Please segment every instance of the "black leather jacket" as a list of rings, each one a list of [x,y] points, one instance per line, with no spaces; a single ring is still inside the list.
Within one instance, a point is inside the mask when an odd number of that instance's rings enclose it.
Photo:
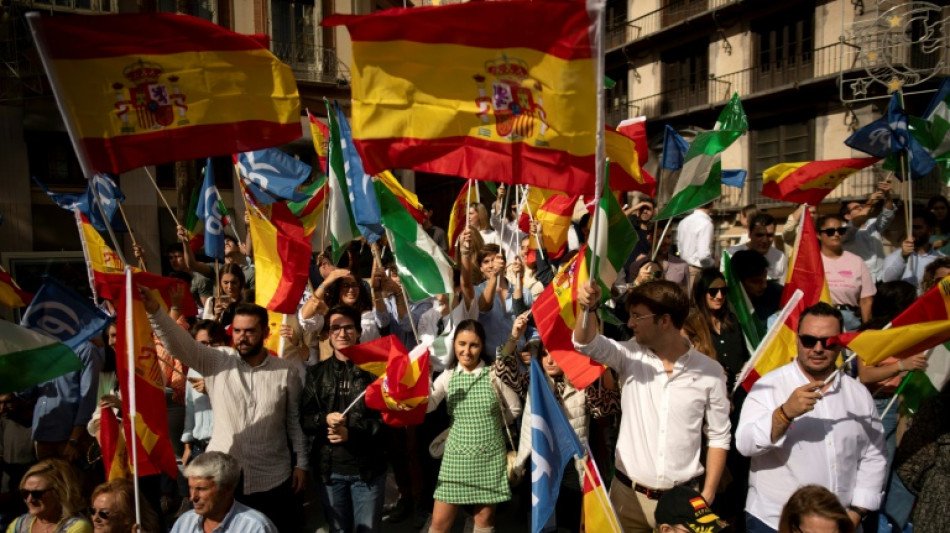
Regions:
[[[315,437],[311,451],[311,464],[315,474],[320,476],[324,483],[329,482],[331,473],[330,446],[344,446],[350,454],[357,458],[360,478],[367,482],[386,472],[387,458],[380,445],[385,430],[379,411],[368,408],[362,398],[346,415],[346,425],[348,432],[348,440],[341,444],[330,444],[327,439],[328,427],[326,421],[327,414],[336,411],[338,393],[334,368],[343,366],[346,380],[349,384],[349,389],[341,403],[345,407],[357,398],[377,378],[349,361],[343,362],[332,357],[307,369],[306,383],[301,396],[301,424],[304,432]]]

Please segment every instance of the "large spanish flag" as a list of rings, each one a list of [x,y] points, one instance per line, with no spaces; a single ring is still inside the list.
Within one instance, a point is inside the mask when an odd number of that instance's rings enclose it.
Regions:
[[[270,310],[286,314],[295,314],[307,282],[312,249],[310,240],[300,220],[296,218],[285,202],[276,202],[271,205],[270,219],[265,218],[259,210],[248,205],[256,278],[255,298],[256,303]]]
[[[334,15],[323,20],[323,26],[346,25],[352,40],[353,60],[351,65],[353,106],[352,121],[354,137],[368,173],[375,174],[391,168],[407,168],[496,182],[529,184],[574,194],[593,192],[597,125],[595,60],[589,30],[592,24],[583,2],[515,2],[476,2],[406,9],[391,9],[363,16]]]
[[[763,173],[762,195],[778,200],[801,204],[819,205],[828,194],[848,177],[856,172],[877,162],[879,158],[871,157],[869,158],[855,158],[808,162],[782,163],[766,169]]]
[[[84,152],[93,171],[120,173],[142,166],[250,151],[287,143],[301,137],[299,93],[291,69],[269,52],[265,38],[237,34],[213,23],[192,16],[160,13],[62,17],[31,13],[27,16],[59,105],[75,145]]]

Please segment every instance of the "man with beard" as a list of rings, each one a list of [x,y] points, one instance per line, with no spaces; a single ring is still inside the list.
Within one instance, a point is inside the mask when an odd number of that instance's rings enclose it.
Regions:
[[[149,291],[139,288],[154,331],[170,354],[205,377],[206,386],[214,409],[212,435],[207,450],[224,452],[236,457],[243,469],[243,483],[238,485],[236,498],[246,505],[262,512],[283,532],[298,531],[301,523],[301,508],[295,504],[294,493],[305,489],[308,464],[305,438],[300,426],[299,405],[301,381],[292,362],[270,356],[263,346],[268,330],[266,309],[253,304],[241,304],[235,307],[232,325],[232,348],[206,346],[196,341],[161,310],[158,302]],[[289,441],[296,460],[292,469]]]
[[[783,505],[799,487],[810,484],[820,485],[835,493],[856,526],[867,512],[878,509],[887,470],[883,428],[873,400],[866,387],[842,372],[836,372],[836,360],[841,349],[833,339],[843,331],[844,320],[840,311],[825,303],[819,303],[802,311],[798,327],[796,360],[769,373],[757,381],[744,402],[736,435],[737,450],[751,459],[748,497],[746,503],[746,525],[749,533],[774,532],[778,526]]]

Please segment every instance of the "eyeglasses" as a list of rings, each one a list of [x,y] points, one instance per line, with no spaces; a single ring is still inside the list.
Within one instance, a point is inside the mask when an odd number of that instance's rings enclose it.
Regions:
[[[94,519],[97,517],[104,521],[108,521],[112,513],[108,511],[101,509],[92,509],[91,511],[90,518]]]
[[[826,228],[818,231],[828,237],[830,237],[836,234],[840,236],[844,236],[847,231],[847,227],[840,227],[836,228]]]
[[[48,488],[47,489],[33,490],[20,490],[21,497],[25,500],[29,498],[36,500],[42,499],[45,494],[53,489]]]
[[[817,337],[809,335],[799,335],[799,339],[803,347],[810,349],[815,347],[819,341],[825,349],[834,349],[836,346],[835,342],[829,342],[834,337]]]
[[[639,315],[635,313],[634,313],[630,315],[630,320],[634,321],[638,321],[642,319],[653,317],[658,315],[656,313],[652,314],[644,315]]]
[[[721,295],[725,295],[729,289],[726,287],[709,287],[706,292],[711,297],[716,297],[721,294]]]
[[[351,324],[345,325],[338,325],[330,326],[329,330],[331,335],[338,334],[342,332],[348,335],[349,334],[356,331],[356,326]]]

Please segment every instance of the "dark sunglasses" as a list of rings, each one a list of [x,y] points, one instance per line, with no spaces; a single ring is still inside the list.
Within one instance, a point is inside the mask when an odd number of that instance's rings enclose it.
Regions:
[[[709,287],[706,292],[711,297],[715,297],[720,294],[725,295],[729,289],[726,287]]]
[[[817,337],[809,335],[800,335],[799,339],[803,347],[810,349],[815,347],[819,341],[825,349],[833,349],[837,346],[835,342],[828,342],[833,337]]]
[[[111,513],[101,509],[92,509],[90,514],[90,518],[94,519],[98,516],[101,520],[106,521],[110,520]]]
[[[35,500],[41,500],[45,494],[53,489],[47,487],[47,489],[37,490],[20,490],[21,497],[25,500],[30,497]]]
[[[836,232],[840,236],[844,236],[847,231],[847,227],[839,227],[837,228],[828,228],[820,230],[819,229],[819,233],[823,234],[829,237],[833,236]]]

